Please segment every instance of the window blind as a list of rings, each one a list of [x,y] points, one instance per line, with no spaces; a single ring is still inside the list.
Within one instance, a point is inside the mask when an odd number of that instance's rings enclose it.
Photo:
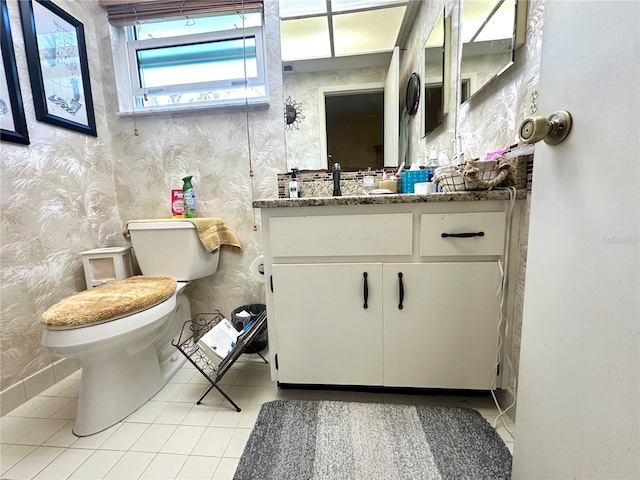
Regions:
[[[185,17],[211,13],[259,9],[263,8],[263,0],[132,0],[99,0],[99,5],[106,10],[109,22],[116,26],[130,25],[140,21],[166,17],[185,16]]]

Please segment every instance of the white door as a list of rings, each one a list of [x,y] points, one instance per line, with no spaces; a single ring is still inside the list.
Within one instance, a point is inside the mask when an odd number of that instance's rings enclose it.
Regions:
[[[568,138],[555,148],[542,142],[536,146],[525,295],[513,468],[513,479],[640,479],[639,289],[640,155],[640,80],[639,67],[640,2],[573,2],[545,1],[539,92],[539,112],[548,115],[560,108],[573,114],[574,126]]]
[[[274,313],[277,317],[277,332],[278,380],[282,383],[356,385],[382,385],[382,265],[377,264],[317,264],[273,265],[272,270],[274,289]],[[365,294],[365,272],[367,289]]]
[[[399,104],[399,47],[395,46],[393,52],[384,88],[384,166],[394,166],[398,165],[399,148],[399,113],[400,109]]]

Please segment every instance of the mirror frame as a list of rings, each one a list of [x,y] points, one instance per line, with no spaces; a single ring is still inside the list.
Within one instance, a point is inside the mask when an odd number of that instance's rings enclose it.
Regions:
[[[513,28],[511,39],[511,58],[509,62],[481,85],[472,92],[465,98],[464,92],[462,65],[464,54],[464,44],[462,40],[464,9],[464,2],[470,0],[460,0],[459,5],[459,41],[461,45],[458,65],[459,77],[459,87],[461,90],[460,101],[460,105],[464,105],[470,100],[485,89],[514,65],[516,60],[515,53],[524,45],[526,34],[527,8],[527,0],[514,0],[514,5]],[[499,6],[504,2],[500,2]]]

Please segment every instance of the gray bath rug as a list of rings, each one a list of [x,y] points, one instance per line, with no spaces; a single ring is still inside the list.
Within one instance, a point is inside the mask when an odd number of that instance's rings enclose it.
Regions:
[[[449,480],[480,479],[495,480],[511,478],[511,454],[500,437],[487,421],[475,410],[462,408],[326,401],[277,400],[263,404],[235,474],[234,480]]]

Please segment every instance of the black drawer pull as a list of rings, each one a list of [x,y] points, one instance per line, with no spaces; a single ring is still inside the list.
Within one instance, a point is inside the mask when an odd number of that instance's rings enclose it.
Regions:
[[[398,309],[402,310],[403,309],[404,289],[403,282],[402,277],[403,279],[403,275],[400,271],[398,274],[399,282],[399,302]]]
[[[451,237],[456,238],[470,238],[478,236],[478,237],[482,237],[486,234],[482,231],[478,232],[462,233],[442,233],[441,236],[443,238]]]
[[[368,282],[367,280],[368,274],[367,272],[363,272],[364,284],[364,301],[363,308],[366,309],[368,308]]]

